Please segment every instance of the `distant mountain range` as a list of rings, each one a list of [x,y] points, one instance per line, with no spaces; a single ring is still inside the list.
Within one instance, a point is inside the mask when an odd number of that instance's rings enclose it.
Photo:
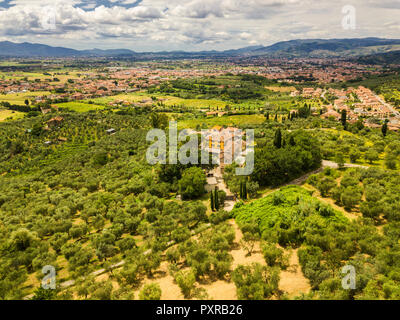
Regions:
[[[396,50],[400,50],[400,39],[364,38],[362,39],[337,39],[323,40],[319,39],[307,40],[295,40],[277,43],[271,46],[259,48],[251,52],[252,54],[263,55],[293,57],[348,57],[361,56],[371,54],[388,52]]]
[[[164,52],[141,52],[141,53],[126,49],[103,50],[99,49],[87,50],[77,50],[61,47],[54,47],[41,44],[4,42],[0,42],[0,57],[109,57],[130,56],[143,59],[160,58],[172,58],[225,57],[243,56],[248,57],[258,56],[275,57],[284,57],[288,58],[301,57],[361,57],[400,51],[400,39],[363,38],[362,39],[333,39],[325,40],[321,39],[303,40],[296,40],[279,42],[270,46],[253,46],[235,50],[217,51],[187,52],[182,51]]]
[[[16,43],[5,41],[0,43],[0,56],[21,57],[63,57],[86,56],[108,56],[129,55],[136,54],[133,51],[124,49],[106,50],[95,49],[91,50],[83,50],[81,51],[68,48],[60,47],[54,47],[46,45],[41,44],[23,43]]]

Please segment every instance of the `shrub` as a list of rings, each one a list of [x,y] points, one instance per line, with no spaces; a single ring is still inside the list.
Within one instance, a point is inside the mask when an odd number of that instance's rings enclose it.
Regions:
[[[145,285],[143,289],[140,291],[139,298],[141,300],[160,300],[162,292],[160,287],[159,284],[155,283],[151,284],[149,284]]]
[[[194,274],[193,270],[189,270],[187,271],[181,271],[177,272],[174,276],[174,278],[176,282],[180,288],[185,298],[187,298],[187,299],[191,297],[194,290],[194,285],[196,281],[195,272]]]
[[[284,269],[286,269],[288,265],[288,258],[284,255],[284,251],[280,248],[277,247],[276,244],[265,242],[262,245],[262,252],[265,260],[268,266],[272,267],[274,266],[278,266]]]
[[[232,277],[237,289],[237,295],[239,300],[262,300],[270,297],[277,292],[279,283],[279,270],[274,268],[263,266],[257,263],[254,263],[250,266],[239,265],[232,273]]]

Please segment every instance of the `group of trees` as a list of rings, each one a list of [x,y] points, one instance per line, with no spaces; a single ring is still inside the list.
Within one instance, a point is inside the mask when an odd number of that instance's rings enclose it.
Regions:
[[[217,279],[225,279],[230,272],[233,259],[229,252],[232,248],[235,237],[235,233],[231,225],[222,222],[230,217],[221,211],[213,215],[218,215],[221,219],[214,220],[212,228],[199,234],[198,239],[188,239],[177,246],[172,247],[166,251],[167,260],[170,262],[170,272],[176,283],[180,288],[184,297],[188,299],[195,297],[205,297],[205,292],[199,288],[194,284],[199,281],[203,281],[208,279],[213,281]],[[188,267],[187,271],[182,269]]]
[[[165,94],[174,95],[182,98],[191,99],[199,98],[208,99],[218,98],[219,99],[236,103],[251,100],[264,100],[267,95],[278,95],[280,94],[264,88],[269,85],[276,85],[276,81],[260,76],[246,74],[240,76],[228,75],[215,79],[207,78],[199,80],[200,79],[180,79],[162,83],[162,84],[156,87],[150,87],[147,91],[151,94],[158,92]],[[235,86],[231,84],[235,82]]]
[[[0,125],[4,134],[0,138],[1,159],[0,200],[0,219],[1,223],[0,246],[5,249],[0,251],[0,298],[5,299],[21,298],[30,292],[25,289],[28,275],[35,274],[41,279],[41,268],[46,265],[52,265],[59,271],[63,270],[73,279],[88,275],[95,270],[108,266],[125,258],[127,262],[120,274],[116,271],[114,279],[120,281],[121,288],[132,288],[130,284],[152,274],[161,263],[160,252],[167,249],[169,243],[186,241],[194,230],[209,222],[206,213],[207,209],[201,202],[167,202],[171,188],[145,160],[146,132],[152,126],[146,118],[139,115],[98,114],[90,113],[84,115],[62,113],[62,125],[44,131],[48,116],[2,123]],[[184,195],[196,197],[204,192],[205,177],[202,169],[195,167],[182,170],[181,189]],[[89,297],[100,298],[113,296],[115,292],[102,291],[96,286],[88,286],[90,290]],[[49,146],[44,145],[44,141],[56,139],[65,136],[65,142]],[[138,250],[134,236],[140,236],[145,240]],[[116,129],[116,135],[109,135],[105,132],[110,128]],[[59,257],[65,258],[66,266],[59,265]],[[159,292],[153,289],[146,290],[145,295],[154,295],[150,291]],[[147,249],[152,249],[152,255],[143,255]],[[219,222],[217,213],[212,218]]]
[[[310,134],[302,130],[294,131],[290,133],[283,133],[278,129],[269,136],[261,135],[262,138],[256,140],[257,146],[255,150],[254,170],[249,179],[243,179],[243,177],[237,176],[235,174],[236,165],[226,166],[224,174],[224,179],[230,190],[236,194],[242,199],[247,199],[247,194],[252,198],[257,197],[260,186],[277,186],[293,180],[308,172],[320,167],[322,159],[319,142]]]
[[[271,296],[280,292],[278,287],[280,278],[279,275],[279,269],[267,267],[257,263],[254,263],[250,266],[239,266],[233,271],[232,278],[237,288],[237,295],[239,300],[262,300],[273,297]]]
[[[315,133],[315,137],[320,141],[321,147],[321,152],[324,159],[332,160],[340,164],[349,163],[359,163],[364,161],[370,164],[375,164],[382,159],[385,167],[392,170],[397,168],[399,156],[400,136],[392,132],[387,131],[385,136],[378,130],[372,131],[368,129],[363,129],[358,132],[358,129],[353,132],[341,135],[339,132],[330,132],[319,130]]]
[[[36,111],[40,111],[40,108],[35,106],[29,106],[29,102],[27,99],[25,102],[25,105],[21,105],[11,104],[8,102],[1,102],[0,105],[1,106],[7,109],[15,111],[27,113]]]
[[[321,173],[309,177],[308,183],[316,187],[324,197],[331,197],[340,205],[344,207],[348,210],[356,209],[357,206],[365,218],[373,219],[376,223],[380,223],[384,220],[389,221],[398,221],[400,218],[400,213],[398,209],[399,203],[394,196],[398,188],[396,185],[400,179],[397,173],[384,171],[384,170],[375,168],[367,169],[351,169],[343,173],[337,170],[327,168]],[[340,177],[340,183],[336,182]]]
[[[247,200],[249,197],[254,199],[258,196],[258,192],[260,188],[259,183],[248,179],[247,177],[237,176],[235,171],[238,165],[234,164],[229,166],[225,167],[224,176],[224,180],[231,192],[232,192],[238,197],[243,200]]]
[[[255,161],[254,170],[251,176],[251,180],[258,183],[261,186],[276,186],[292,180],[300,176],[305,173],[317,168],[321,165],[321,159],[322,159],[318,142],[311,135],[304,131],[296,131],[285,137],[285,142],[281,142],[280,134],[279,128],[275,137],[274,145],[266,145],[261,148],[255,148]]]
[[[211,210],[214,211],[218,211],[219,209],[224,207],[225,199],[226,199],[226,195],[225,191],[216,189],[210,192],[210,200]]]
[[[298,297],[300,299],[400,299],[399,280],[398,275],[400,266],[397,257],[399,253],[399,231],[398,204],[393,197],[398,191],[394,185],[399,179],[398,174],[390,174],[382,170],[370,169],[361,171],[357,181],[366,184],[365,193],[367,205],[383,204],[387,206],[387,210],[384,209],[382,218],[388,221],[379,232],[375,225],[376,220],[363,212],[364,217],[350,221],[339,212],[311,197],[310,193],[304,189],[292,186],[283,188],[278,192],[245,206],[239,206],[232,212],[240,226],[256,224],[253,228],[259,227],[262,243],[262,251],[269,268],[286,268],[288,258],[277,244],[284,248],[299,248],[298,255],[303,274],[309,279],[312,289],[308,294]],[[342,287],[342,268],[346,265],[353,265],[356,270],[356,289],[346,290]],[[251,297],[256,294],[262,296],[261,284],[248,287],[243,279],[234,276],[235,282],[240,280],[244,288],[240,295]],[[343,186],[352,187],[355,172],[342,178]],[[335,179],[335,171],[328,170],[319,181],[328,177]],[[245,272],[249,278],[251,274],[250,269]],[[255,278],[251,282],[258,283]]]
[[[207,295],[196,285],[204,281],[222,279],[235,282],[239,299],[264,299],[279,295],[279,270],[287,268],[289,260],[284,248],[299,248],[299,259],[303,272],[313,287],[312,294],[328,298],[399,298],[399,239],[400,203],[398,197],[400,181],[396,173],[377,169],[338,171],[329,169],[307,181],[319,190],[323,197],[330,197],[348,210],[360,210],[364,218],[351,222],[329,206],[313,198],[307,190],[290,187],[248,204],[239,202],[233,212],[243,234],[240,244],[249,256],[253,253],[259,241],[266,265],[239,266],[232,271],[233,258],[230,252],[235,246],[235,230],[226,222],[232,215],[222,210],[226,194],[217,190],[210,193],[212,214],[207,217],[207,209],[201,201],[193,201],[205,194],[206,177],[202,166],[169,165],[149,166],[145,160],[147,131],[151,128],[165,129],[168,125],[168,116],[143,108],[114,111],[108,110],[82,114],[63,112],[56,114],[64,119],[56,126],[47,128],[48,121],[55,115],[38,115],[0,125],[0,299],[19,299],[28,293],[32,275],[42,278],[41,269],[44,265],[52,265],[68,279],[76,279],[76,285],[71,289],[52,292],[36,289],[34,299],[72,298],[77,296],[86,299],[134,299],[133,292],[139,291],[138,299],[159,300],[162,294],[160,286],[153,282],[144,286],[144,279],[153,280],[164,260],[169,262],[169,271],[185,298],[203,298]],[[244,200],[257,197],[260,186],[276,186],[290,181],[320,166],[322,158],[356,162],[363,158],[373,164],[384,153],[386,168],[395,169],[400,152],[400,138],[383,127],[381,133],[356,124],[343,123],[347,130],[346,134],[315,129],[321,127],[322,119],[309,119],[311,106],[305,105],[288,117],[293,121],[264,123],[256,128],[255,168],[252,176],[244,178],[234,174],[235,165],[226,167],[224,178],[230,189]],[[224,100],[239,102],[250,99],[261,99],[271,92],[263,87],[271,82],[261,76],[227,76],[236,85],[220,87],[222,79],[172,81],[159,88],[178,95],[213,97],[220,94]],[[338,273],[345,263],[355,264],[361,285],[355,291],[345,292],[340,289]],[[91,272],[105,268],[109,279],[100,282]],[[19,111],[33,110],[27,102]],[[375,225],[386,223],[381,232],[376,231]],[[184,201],[175,201],[175,194],[181,194]],[[106,132],[111,128],[116,130],[113,136]],[[315,130],[297,130],[300,126]],[[114,289],[113,283],[118,281],[119,289]],[[123,261],[118,269],[112,266]]]
[[[179,181],[179,189],[183,199],[195,199],[199,197],[204,194],[205,190],[204,188],[206,183],[206,177],[204,172],[201,168],[197,167],[192,167],[183,171],[182,177]],[[216,204],[219,205],[219,204],[216,200]]]

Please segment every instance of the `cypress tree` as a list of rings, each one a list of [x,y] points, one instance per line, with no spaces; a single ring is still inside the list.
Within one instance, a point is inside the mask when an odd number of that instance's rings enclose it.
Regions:
[[[243,199],[243,184],[244,183],[240,182],[240,198]]]
[[[274,145],[276,148],[280,149],[282,146],[282,134],[280,129],[278,128],[275,134]]]
[[[291,146],[295,146],[295,141],[293,136],[290,136],[289,143]]]
[[[219,208],[219,202],[218,195],[218,191],[219,190],[215,189],[215,198],[214,202],[215,204],[215,208],[218,212]]]
[[[243,183],[243,191],[244,199],[247,200],[247,184],[245,183]]]
[[[388,120],[385,120],[385,122],[382,127],[381,129],[382,131],[383,136],[386,137],[388,129]]]
[[[342,110],[341,115],[341,122],[345,130],[347,129],[347,112],[344,108],[344,110]]]
[[[213,192],[210,193],[211,206],[211,210],[214,211],[215,211],[214,199]]]

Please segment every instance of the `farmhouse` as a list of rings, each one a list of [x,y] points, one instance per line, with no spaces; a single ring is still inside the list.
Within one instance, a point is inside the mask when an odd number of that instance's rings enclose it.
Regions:
[[[339,120],[341,117],[341,115],[337,112],[334,110],[332,109],[330,110],[320,116],[325,119],[334,118],[335,120]]]
[[[53,118],[48,121],[47,122],[48,127],[55,127],[61,124],[64,120],[64,118],[59,116],[58,116],[54,118]]]

